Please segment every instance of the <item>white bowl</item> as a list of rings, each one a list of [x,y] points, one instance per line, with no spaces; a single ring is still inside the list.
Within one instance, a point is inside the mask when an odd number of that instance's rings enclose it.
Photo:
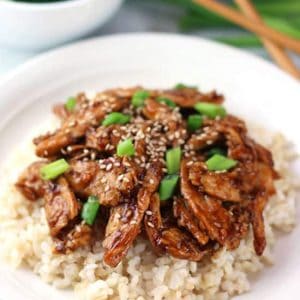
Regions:
[[[38,3],[16,2],[8,0],[0,0],[0,44],[10,47],[15,48],[31,50],[39,50],[52,47],[83,36],[97,28],[110,18],[117,10],[120,6],[123,0],[75,0],[47,3]]]

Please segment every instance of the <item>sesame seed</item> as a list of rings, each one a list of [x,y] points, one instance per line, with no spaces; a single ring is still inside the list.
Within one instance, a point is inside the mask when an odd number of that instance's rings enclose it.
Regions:
[[[118,176],[117,179],[119,181],[121,181],[123,179],[124,175],[125,174],[122,174]]]
[[[130,210],[130,209],[126,212],[125,217],[130,218],[128,217],[132,216],[133,213],[132,210]]]
[[[151,216],[153,214],[152,211],[148,210],[144,213],[146,213],[146,215]]]
[[[152,228],[154,228],[154,227],[153,223],[149,222],[147,222],[147,225]]]
[[[113,166],[112,163],[109,163],[106,167],[106,171],[110,171],[111,170]]]

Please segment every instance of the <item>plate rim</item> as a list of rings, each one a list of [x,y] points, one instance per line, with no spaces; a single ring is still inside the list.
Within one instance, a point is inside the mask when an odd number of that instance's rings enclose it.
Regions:
[[[275,72],[300,86],[300,82],[273,63],[257,55],[238,48],[215,41],[209,39],[204,37],[192,36],[179,33],[157,32],[153,32],[149,31],[149,32],[120,33],[105,35],[73,42],[53,49],[48,50],[29,59],[23,63],[9,71],[1,77],[0,89],[4,87],[11,80],[20,73],[26,71],[43,61],[48,59],[52,56],[58,55],[65,51],[74,49],[78,47],[83,47],[97,42],[131,38],[159,38],[180,39],[183,41],[190,41],[204,43],[209,46],[229,51],[234,54],[237,54],[246,58],[254,60],[268,68],[271,68]],[[1,101],[0,105],[2,105]]]

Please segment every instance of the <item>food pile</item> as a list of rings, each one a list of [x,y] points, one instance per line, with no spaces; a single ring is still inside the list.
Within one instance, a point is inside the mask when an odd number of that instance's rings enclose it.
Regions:
[[[138,235],[148,238],[158,256],[168,254],[178,258],[199,261],[205,256],[212,255],[218,248],[236,249],[252,226],[254,238],[254,247],[257,254],[261,256],[266,245],[263,215],[264,208],[270,196],[275,193],[274,180],[279,177],[274,169],[271,153],[248,136],[245,124],[242,120],[227,113],[223,105],[223,96],[215,92],[203,93],[196,88],[178,84],[175,88],[167,90],[151,90],[140,87],[108,90],[97,94],[94,99],[88,99],[85,93],[68,99],[66,103],[54,106],[54,111],[61,121],[61,126],[54,132],[35,138],[36,154],[40,159],[29,166],[18,179],[16,187],[29,201],[43,201],[50,232],[55,244],[54,252],[67,253],[81,247],[92,247],[96,241],[101,241],[105,250],[104,262],[113,267],[118,265]]]

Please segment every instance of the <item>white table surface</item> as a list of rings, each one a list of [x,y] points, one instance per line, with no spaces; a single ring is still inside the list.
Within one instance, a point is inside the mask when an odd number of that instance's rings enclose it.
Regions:
[[[182,13],[181,11],[176,8],[161,4],[153,0],[127,0],[118,13],[108,23],[86,38],[125,32],[145,32],[149,31],[160,32],[179,32],[177,24],[178,20]],[[27,52],[4,48],[6,47],[0,44],[0,76],[4,76],[9,71],[38,54],[37,52]],[[188,34],[195,35],[207,38],[211,38],[225,33],[221,31],[201,31]],[[243,51],[249,51],[257,55],[263,56],[264,58],[269,59],[267,53],[262,49],[248,49]],[[296,62],[300,66],[300,57],[294,57]]]

